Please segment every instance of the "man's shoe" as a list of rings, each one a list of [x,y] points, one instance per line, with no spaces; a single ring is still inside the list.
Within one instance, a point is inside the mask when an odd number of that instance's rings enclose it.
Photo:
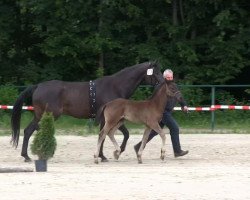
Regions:
[[[186,151],[181,150],[180,152],[175,152],[174,155],[176,157],[184,156],[184,155],[188,154],[189,151],[188,150]]]

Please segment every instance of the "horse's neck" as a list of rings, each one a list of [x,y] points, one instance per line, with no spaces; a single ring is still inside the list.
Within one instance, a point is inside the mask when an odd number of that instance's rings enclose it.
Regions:
[[[116,88],[117,86],[118,91],[123,91],[123,98],[128,98],[131,96],[142,81],[144,77],[147,67],[148,66],[134,66],[136,67],[131,67],[131,68],[126,70],[123,72],[119,73],[112,77],[114,80],[113,85],[114,83]]]
[[[164,110],[166,105],[168,96],[167,97],[166,88],[165,82],[154,95],[150,100],[151,101],[154,106],[155,104],[155,106],[159,112],[163,113]]]

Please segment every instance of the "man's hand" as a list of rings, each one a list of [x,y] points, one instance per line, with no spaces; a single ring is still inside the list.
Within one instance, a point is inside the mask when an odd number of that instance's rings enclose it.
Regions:
[[[188,108],[189,107],[185,106],[183,108],[182,106],[182,111],[187,113],[188,112]]]

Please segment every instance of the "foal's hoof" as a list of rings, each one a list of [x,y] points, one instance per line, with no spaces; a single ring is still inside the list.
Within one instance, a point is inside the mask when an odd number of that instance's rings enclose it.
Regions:
[[[141,156],[137,155],[138,163],[138,164],[142,164],[142,161]]]
[[[94,163],[97,164],[98,164],[98,156],[97,158],[94,154]]]
[[[142,160],[138,160],[138,164],[142,164]]]
[[[119,159],[120,153],[120,152],[116,150],[116,151],[113,152],[114,157],[117,161]]]
[[[162,151],[161,149],[161,154],[160,159],[163,160],[165,159],[165,151]]]

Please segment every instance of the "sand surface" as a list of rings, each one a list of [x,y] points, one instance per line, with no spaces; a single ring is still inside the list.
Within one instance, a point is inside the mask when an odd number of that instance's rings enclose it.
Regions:
[[[180,158],[174,158],[170,141],[169,135],[167,135],[167,155],[165,161],[160,161],[160,148],[161,142],[160,137],[154,138],[147,146],[143,154],[143,164],[138,164],[133,147],[142,137],[139,135],[131,135],[126,150],[117,161],[113,159],[113,154],[114,148],[108,137],[106,140],[104,151],[106,156],[109,158],[109,163],[104,163],[94,164],[93,155],[96,148],[97,140],[97,136],[56,136],[58,145],[55,156],[48,163],[48,172],[4,173],[0,173],[0,200],[55,200],[59,199],[66,200],[72,199],[77,200],[123,200],[134,199],[142,200],[146,199],[151,200],[158,200],[162,199],[167,200],[193,200],[212,199],[210,200],[234,199],[241,200],[250,198],[250,135],[242,134],[237,135],[233,134],[185,134],[181,136],[182,149],[190,151],[188,155]],[[0,168],[11,168],[15,167],[24,168],[34,168],[34,163],[24,163],[23,159],[20,155],[22,142],[22,138],[20,138],[20,144],[16,150],[9,143],[10,137],[2,136],[0,139]],[[122,135],[115,135],[119,143],[122,141]],[[29,155],[34,159],[36,159],[35,155]]]

